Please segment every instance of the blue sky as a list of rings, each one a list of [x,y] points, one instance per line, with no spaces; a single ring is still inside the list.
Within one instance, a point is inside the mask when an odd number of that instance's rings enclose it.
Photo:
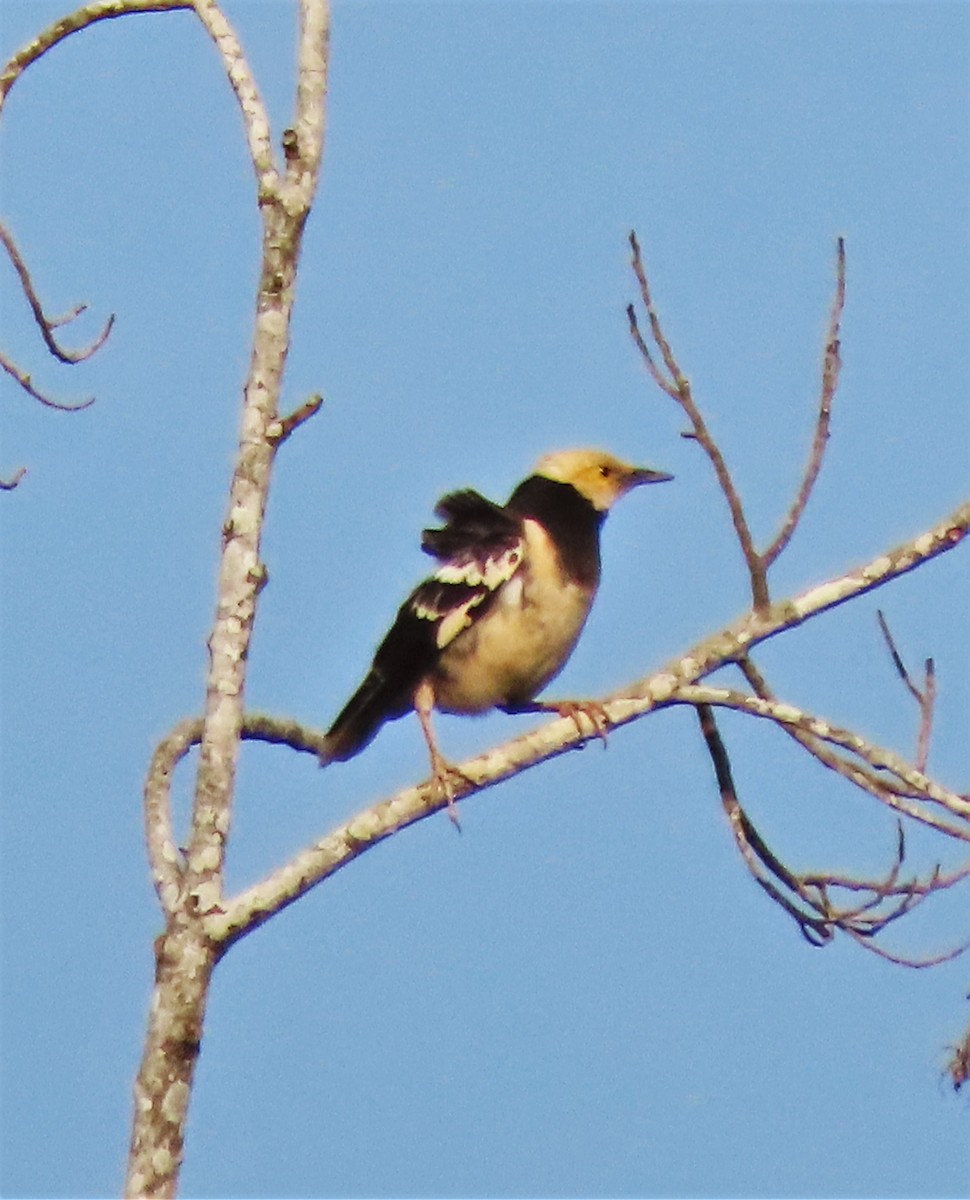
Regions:
[[[545,450],[590,443],[676,473],[676,483],[632,495],[606,525],[602,595],[555,695],[597,695],[640,676],[739,614],[747,593],[723,504],[671,401],[652,387],[628,340],[623,307],[635,296],[625,236],[636,227],[670,338],[734,470],[762,541],[784,514],[810,439],[837,234],[848,239],[845,369],[825,471],[800,533],[772,576],[776,596],[819,582],[932,525],[966,496],[968,437],[970,10],[963,4],[382,3],[337,3],[324,183],[307,234],[286,392],[289,407],[322,389],[326,408],[280,452],[264,545],[269,574],[251,660],[249,704],[324,726],[348,697],[401,598],[424,570],[417,537],[442,492],[466,484],[501,499]],[[191,1196],[956,1196],[966,1194],[968,1108],[941,1079],[949,1045],[967,1025],[966,961],[922,973],[897,969],[847,944],[813,951],[746,875],[731,843],[692,715],[664,712],[468,802],[461,837],[439,816],[383,844],[234,949],[217,971],[191,1118],[182,1191]],[[118,327],[97,359],[69,370],[46,361],[8,270],[0,277],[4,347],[52,393],[99,400],[77,416],[44,411],[4,383],[0,474],[30,468],[19,490],[3,496],[2,1056],[0,1190],[7,1196],[96,1196],[119,1191],[159,921],[141,843],[140,785],[154,742],[200,704],[217,550],[246,363],[258,249],[253,187],[233,100],[214,52],[189,14],[107,22],[58,48],[16,85],[3,116],[1,208],[52,311],[89,301],[77,342],[113,310]],[[967,555],[962,550],[767,647],[759,661],[783,697],[908,752],[916,717],[880,645],[874,609],[883,607],[910,662],[936,656],[941,692],[932,768],[964,791],[970,682]],[[276,748],[246,747],[229,861],[231,886],[249,884],[350,812],[427,772],[414,718],[389,726],[362,757],[324,773]],[[723,719],[743,802],[791,865],[879,872],[893,855],[893,823],[766,728]],[[291,110],[294,11],[289,3],[228,3],[280,133]],[[898,926],[893,948],[937,952],[968,935],[959,894]],[[3,0],[2,58],[65,10],[45,0]],[[501,741],[529,719],[441,720],[452,758]],[[954,861],[950,848],[913,836],[913,862]],[[176,800],[184,823],[191,777],[184,767]]]

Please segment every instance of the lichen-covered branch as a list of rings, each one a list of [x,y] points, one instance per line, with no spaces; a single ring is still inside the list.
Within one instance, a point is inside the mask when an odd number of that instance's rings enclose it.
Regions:
[[[278,175],[274,157],[268,113],[236,32],[215,0],[194,0],[193,8],[217,48],[242,114],[252,163],[256,174],[260,196],[275,194],[278,184]]]
[[[809,737],[836,746],[857,756],[874,770],[888,772],[905,790],[904,795],[916,797],[945,809],[949,814],[966,822],[966,827],[950,826],[948,831],[954,836],[970,842],[970,800],[933,780],[893,751],[877,746],[853,732],[817,717],[789,703],[770,700],[725,688],[708,686],[684,685],[676,690],[672,699],[676,703],[726,707],[786,727],[796,728]]]
[[[258,201],[262,224],[262,254],[249,373],[244,389],[240,437],[223,528],[214,620],[208,641],[209,665],[201,723],[186,722],[156,751],[146,787],[146,826],[153,876],[168,924],[156,947],[158,967],[145,1051],[136,1081],[134,1118],[126,1190],[128,1195],[171,1196],[176,1190],[188,1106],[211,973],[223,948],[210,937],[205,922],[221,910],[225,849],[230,830],[237,755],[243,728],[247,660],[259,594],[265,580],[260,544],[273,464],[282,429],[279,408],[303,229],[315,194],[323,148],[329,14],[327,0],[302,0],[299,99],[300,138],[287,146],[285,175],[276,165],[265,108],[235,32],[214,0],[196,0],[195,10],[219,52],[240,106],[259,190]],[[197,741],[199,751],[188,843],[183,862],[171,829],[169,778],[176,764]]]
[[[840,754],[829,745],[797,725],[780,723],[779,727],[823,765],[839,774],[889,807],[948,836],[963,838],[962,830],[953,827],[944,817],[913,802],[918,795],[885,773],[869,768],[847,754]],[[777,700],[751,658],[748,656],[739,660],[737,664],[754,690],[755,695],[769,701]],[[925,771],[925,763],[918,758],[913,762],[917,770]]]

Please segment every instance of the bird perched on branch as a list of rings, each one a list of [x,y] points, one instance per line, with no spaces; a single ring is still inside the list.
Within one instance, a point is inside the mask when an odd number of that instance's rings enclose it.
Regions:
[[[541,459],[530,476],[517,487],[503,507],[468,489],[446,495],[434,509],[444,528],[424,530],[421,548],[439,562],[436,570],[409,595],[376,653],[370,671],[326,734],[322,763],[347,760],[366,747],[384,723],[416,709],[430,753],[433,777],[452,805],[455,770],[439,752],[431,724],[431,710],[470,715],[497,708],[510,713],[554,711],[577,718],[582,712],[601,730],[602,714],[594,703],[534,701],[534,697],[561,671],[574,648],[589,613],[600,578],[599,531],[611,506],[637,486],[673,479],[668,473],[629,465],[603,451],[584,449],[553,453]]]

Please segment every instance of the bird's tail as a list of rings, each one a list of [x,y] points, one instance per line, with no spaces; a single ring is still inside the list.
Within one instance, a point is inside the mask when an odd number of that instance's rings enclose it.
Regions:
[[[386,721],[402,716],[413,706],[411,695],[401,695],[400,689],[390,687],[383,673],[373,668],[338,716],[325,736],[324,749],[320,756],[322,765],[335,761],[345,761],[353,757],[369,744]]]

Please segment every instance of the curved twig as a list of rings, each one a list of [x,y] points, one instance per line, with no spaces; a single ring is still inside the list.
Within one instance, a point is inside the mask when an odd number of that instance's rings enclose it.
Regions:
[[[15,379],[22,389],[33,398],[46,407],[61,411],[79,411],[89,407],[95,402],[95,397],[89,397],[82,401],[73,403],[56,401],[38,390],[33,384],[31,377],[14,364],[4,353],[0,351],[0,367]]]
[[[22,466],[15,470],[13,476],[6,480],[0,478],[0,490],[12,490],[17,487],[27,472],[27,468]]]
[[[928,811],[911,802],[918,799],[920,794],[891,777],[869,769],[862,764],[838,753],[830,746],[794,726],[782,726],[783,730],[823,765],[839,774],[889,807],[948,836],[962,838],[962,833],[936,814]],[[751,658],[747,655],[736,662],[757,696],[770,701],[777,699]],[[915,765],[920,771],[925,768],[916,761]]]
[[[269,118],[265,105],[235,29],[214,0],[194,0],[192,7],[217,48],[224,65],[243,118],[251,159],[256,175],[261,198],[276,193],[279,181],[273,151]]]
[[[203,718],[194,717],[181,720],[159,743],[151,758],[144,788],[146,842],[154,883],[163,911],[171,917],[178,909],[183,889],[183,855],[174,836],[171,807],[171,784],[175,769],[192,748],[200,744],[203,733]],[[324,751],[324,733],[307,728],[289,719],[254,713],[245,715],[241,732],[244,739],[286,745],[296,750],[319,756]]]
[[[134,13],[158,12],[189,9],[193,7],[191,0],[94,0],[94,2],[84,5],[52,24],[13,56],[0,73],[0,109],[14,84],[28,67],[54,46],[69,36],[99,21],[111,19]]]
[[[53,335],[53,330],[69,323],[86,310],[86,305],[78,305],[61,317],[51,319],[45,313],[28,270],[12,236],[4,225],[0,222],[0,239],[20,280],[22,290],[47,348],[54,357],[66,364],[76,364],[89,358],[103,345],[110,333],[115,320],[114,314],[110,314],[101,332],[87,347],[73,351],[61,347]]]

